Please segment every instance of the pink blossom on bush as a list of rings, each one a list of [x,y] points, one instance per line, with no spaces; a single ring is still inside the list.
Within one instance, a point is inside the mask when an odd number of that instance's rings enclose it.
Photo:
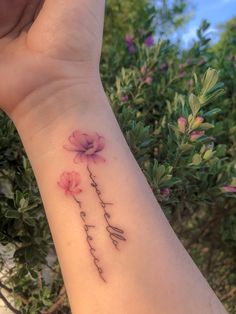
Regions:
[[[167,71],[169,67],[168,63],[162,63],[159,68],[160,68],[161,71]]]
[[[221,188],[223,189],[222,190],[225,192],[236,193],[236,187],[234,186],[225,186]]]
[[[198,61],[198,66],[203,66],[206,62],[204,58],[201,58],[199,62]]]
[[[194,82],[193,79],[191,79],[186,83],[188,84],[188,88],[192,88],[194,86]]]
[[[134,45],[131,46],[130,47],[129,45],[128,50],[130,54],[134,54],[136,51],[136,49]]]
[[[204,120],[204,118],[200,116],[197,116],[194,121],[192,125],[192,129],[195,129],[199,127]]]
[[[129,98],[128,95],[122,95],[120,98],[121,101],[123,102],[127,102]]]
[[[147,69],[146,65],[143,65],[140,70],[140,72],[144,75],[146,73]]]
[[[148,47],[152,47],[154,43],[154,39],[152,35],[150,35],[144,40],[144,44]]]
[[[193,65],[193,59],[192,58],[188,58],[186,61],[186,65],[189,66]]]
[[[128,50],[130,54],[134,54],[136,51],[135,45],[134,44],[134,40],[132,36],[127,34],[126,34],[125,38],[125,42],[128,48]]]
[[[125,37],[125,41],[127,45],[128,46],[132,46],[134,43],[133,37],[130,35],[126,34]]]
[[[171,192],[169,188],[165,188],[161,189],[160,193],[164,198],[168,199],[170,195]]]
[[[144,83],[149,84],[147,85],[151,85],[153,80],[154,79],[150,76],[147,76],[144,81]]]
[[[178,78],[184,78],[185,77],[187,73],[184,71],[183,71],[178,74]]]
[[[203,131],[193,131],[190,135],[190,140],[193,141],[197,140],[199,138],[205,134],[205,132]]]
[[[187,123],[187,119],[185,117],[181,116],[180,116],[177,121],[178,125],[178,128],[181,133],[185,133]]]

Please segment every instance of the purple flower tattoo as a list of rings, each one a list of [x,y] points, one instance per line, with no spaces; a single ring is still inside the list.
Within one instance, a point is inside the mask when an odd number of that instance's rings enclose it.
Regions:
[[[76,153],[74,160],[75,163],[84,162],[91,163],[95,163],[104,162],[105,158],[100,155],[100,152],[104,149],[105,145],[105,141],[104,137],[101,136],[96,133],[86,134],[88,133],[82,133],[78,130],[75,130],[69,137],[69,144],[63,146],[66,150],[71,151]]]

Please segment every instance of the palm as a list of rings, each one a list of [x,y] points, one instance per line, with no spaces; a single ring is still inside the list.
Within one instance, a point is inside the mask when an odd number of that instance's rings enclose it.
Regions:
[[[1,77],[0,92],[0,102],[1,106],[6,112],[10,112],[18,104],[32,91],[48,81],[59,79],[63,76],[67,77],[67,70],[61,70],[71,68],[70,75],[74,70],[74,78],[79,72],[79,66],[88,64],[94,68],[98,67],[101,48],[104,4],[104,0],[44,0],[0,0],[0,73]]]

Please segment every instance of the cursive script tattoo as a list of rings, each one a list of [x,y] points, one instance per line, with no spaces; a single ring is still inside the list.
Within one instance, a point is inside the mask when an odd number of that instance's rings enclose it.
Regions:
[[[99,264],[100,260],[99,259],[95,254],[96,250],[92,244],[93,238],[90,234],[89,232],[90,228],[95,228],[95,226],[93,225],[87,224],[86,219],[87,215],[85,211],[83,210],[82,209],[81,203],[74,195],[74,199],[78,204],[81,210],[80,212],[80,216],[84,224],[84,230],[86,234],[86,238],[89,248],[90,253],[93,258],[94,265],[96,266],[98,273],[101,279],[105,282],[107,282],[106,281],[103,275],[103,270]]]
[[[95,189],[96,194],[99,200],[100,205],[103,210],[104,216],[104,218],[107,224],[106,227],[107,232],[108,232],[113,244],[114,245],[117,250],[118,248],[119,240],[124,241],[126,241],[126,238],[123,236],[124,232],[123,230],[115,226],[110,223],[111,216],[107,210],[107,207],[113,205],[113,203],[107,202],[105,202],[102,198],[102,194],[100,190],[96,181],[95,180],[95,176],[92,172],[88,165],[87,166],[87,171],[88,171],[91,182],[91,186]]]

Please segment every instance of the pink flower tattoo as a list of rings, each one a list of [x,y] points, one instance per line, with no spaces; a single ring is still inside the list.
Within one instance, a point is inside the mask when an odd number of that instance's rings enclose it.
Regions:
[[[105,145],[105,139],[97,133],[93,133],[89,134],[85,133],[81,133],[79,130],[75,130],[68,138],[69,142],[70,143],[63,146],[66,150],[71,151],[76,153],[74,160],[75,163],[84,162],[91,163],[95,163],[104,162],[105,158],[100,155],[100,152],[104,149]]]
[[[66,195],[69,195],[74,196],[78,194],[83,191],[80,188],[80,177],[78,173],[74,171],[70,172],[63,172],[60,177],[60,179],[58,182],[58,186],[60,186],[64,191]]]

